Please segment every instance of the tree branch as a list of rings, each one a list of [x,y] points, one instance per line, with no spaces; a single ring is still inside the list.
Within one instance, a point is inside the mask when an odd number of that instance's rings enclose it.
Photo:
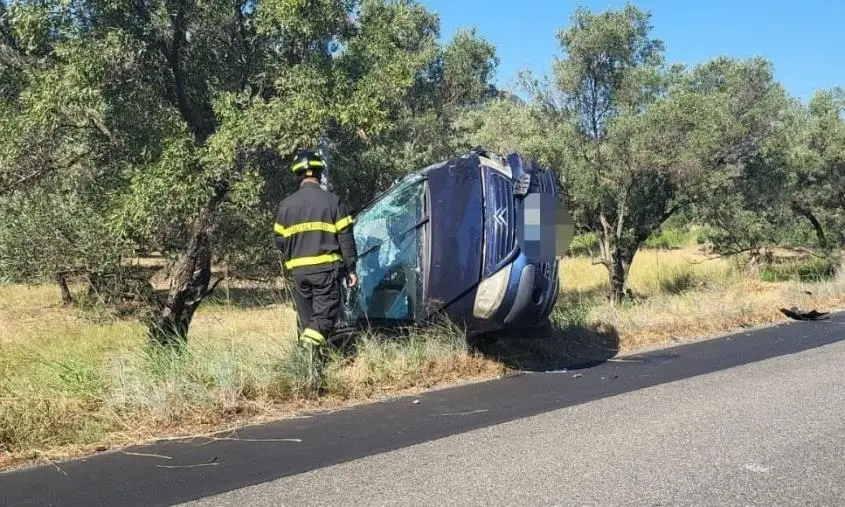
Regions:
[[[31,181],[39,179],[51,173],[59,171],[70,167],[74,165],[85,157],[91,154],[88,152],[84,152],[72,158],[67,162],[59,166],[52,164],[46,164],[39,169],[32,172],[22,177],[15,181],[0,185],[0,195],[16,190]]]
[[[199,143],[203,144],[210,134],[191,105],[188,95],[186,77],[182,62],[182,51],[186,38],[187,27],[186,16],[186,6],[189,2],[178,2],[174,12],[170,13],[171,25],[171,34],[172,40],[169,48],[165,43],[161,43],[161,49],[170,66],[173,77],[172,91],[177,106],[183,118],[188,124]]]
[[[212,285],[204,292],[201,299],[203,299],[211,295],[217,287],[223,280],[228,279],[225,277],[219,277],[218,279],[214,281]]]
[[[682,208],[688,204],[686,202],[682,202],[676,204],[668,210],[662,214],[660,220],[660,224],[664,223],[676,213],[682,209]]]
[[[819,221],[809,208],[801,205],[797,202],[793,202],[791,207],[795,213],[806,218],[811,224],[815,231],[819,245],[822,250],[825,250],[829,247],[824,229]]]

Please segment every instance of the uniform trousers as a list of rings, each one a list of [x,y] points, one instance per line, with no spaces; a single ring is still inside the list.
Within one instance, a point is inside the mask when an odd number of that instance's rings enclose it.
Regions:
[[[299,333],[301,337],[317,345],[325,343],[335,325],[341,304],[341,277],[339,268],[314,273],[300,274],[293,274],[293,294],[297,312]]]

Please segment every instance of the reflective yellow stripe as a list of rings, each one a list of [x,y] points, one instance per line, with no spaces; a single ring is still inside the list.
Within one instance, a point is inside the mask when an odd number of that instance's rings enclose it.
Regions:
[[[286,268],[290,269],[298,267],[309,266],[323,264],[334,262],[340,262],[342,259],[340,255],[335,253],[336,254],[327,254],[318,256],[295,258],[290,260],[285,263]]]
[[[306,327],[302,334],[302,338],[306,339],[316,344],[321,344],[325,342],[325,338],[322,334],[315,330]]]
[[[296,164],[292,167],[292,171],[296,171],[303,168],[310,167],[326,167],[322,161],[304,161]]]
[[[294,234],[311,231],[320,231],[332,233],[336,233],[344,229],[353,223],[352,218],[349,216],[333,224],[325,222],[307,222],[298,224],[286,228],[278,223],[274,227],[274,231],[278,234],[284,237],[288,237]]]
[[[286,228],[282,227],[282,230],[277,232],[284,237],[288,237],[294,234],[310,231],[322,231],[332,233],[336,233],[337,231],[336,227],[332,224],[323,222],[305,222],[307,223],[302,223]]]
[[[351,216],[348,216],[336,222],[335,227],[338,232],[344,229],[350,225],[352,225],[353,221]]]

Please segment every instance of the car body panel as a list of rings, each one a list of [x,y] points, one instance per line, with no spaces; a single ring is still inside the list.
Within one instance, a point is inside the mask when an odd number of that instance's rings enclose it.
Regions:
[[[428,272],[426,297],[429,314],[442,311],[457,300],[480,281],[482,252],[483,220],[481,175],[477,163],[471,158],[461,158],[441,168],[428,172],[428,181],[431,199],[430,222],[430,262]]]

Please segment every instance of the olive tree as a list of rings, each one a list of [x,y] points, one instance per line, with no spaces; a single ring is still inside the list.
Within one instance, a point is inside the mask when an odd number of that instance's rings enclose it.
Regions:
[[[628,272],[638,249],[665,221],[706,196],[712,183],[758,155],[762,140],[776,129],[785,94],[773,78],[769,63],[758,59],[743,61],[719,58],[691,70],[664,64],[662,42],[651,37],[650,14],[630,4],[621,9],[595,13],[583,8],[576,9],[569,26],[558,33],[564,57],[556,62],[553,82],[532,79],[530,75],[523,81],[533,100],[526,107],[513,100],[499,100],[487,110],[483,119],[467,120],[471,138],[500,149],[519,149],[560,171],[563,194],[581,230],[595,233],[600,242],[600,262],[608,269],[609,299],[616,304],[625,297]]]
[[[6,16],[8,5],[3,2],[2,58],[13,59],[21,75],[10,87],[4,83],[5,109],[3,121],[4,135],[0,181],[12,192],[45,192],[46,172],[67,174],[87,168],[106,184],[100,194],[104,208],[95,213],[104,220],[109,240],[161,251],[173,261],[168,274],[169,288],[153,303],[147,321],[151,337],[160,344],[185,341],[194,312],[213,288],[212,264],[218,259],[236,256],[239,243],[255,248],[265,227],[264,245],[271,248],[271,206],[285,186],[289,157],[301,146],[313,145],[326,133],[344,139],[386,135],[422,70],[437,55],[437,34],[430,13],[413,1],[353,0],[197,2],[193,0],[155,0],[124,3],[111,0],[41,1],[14,3],[15,15]]]

